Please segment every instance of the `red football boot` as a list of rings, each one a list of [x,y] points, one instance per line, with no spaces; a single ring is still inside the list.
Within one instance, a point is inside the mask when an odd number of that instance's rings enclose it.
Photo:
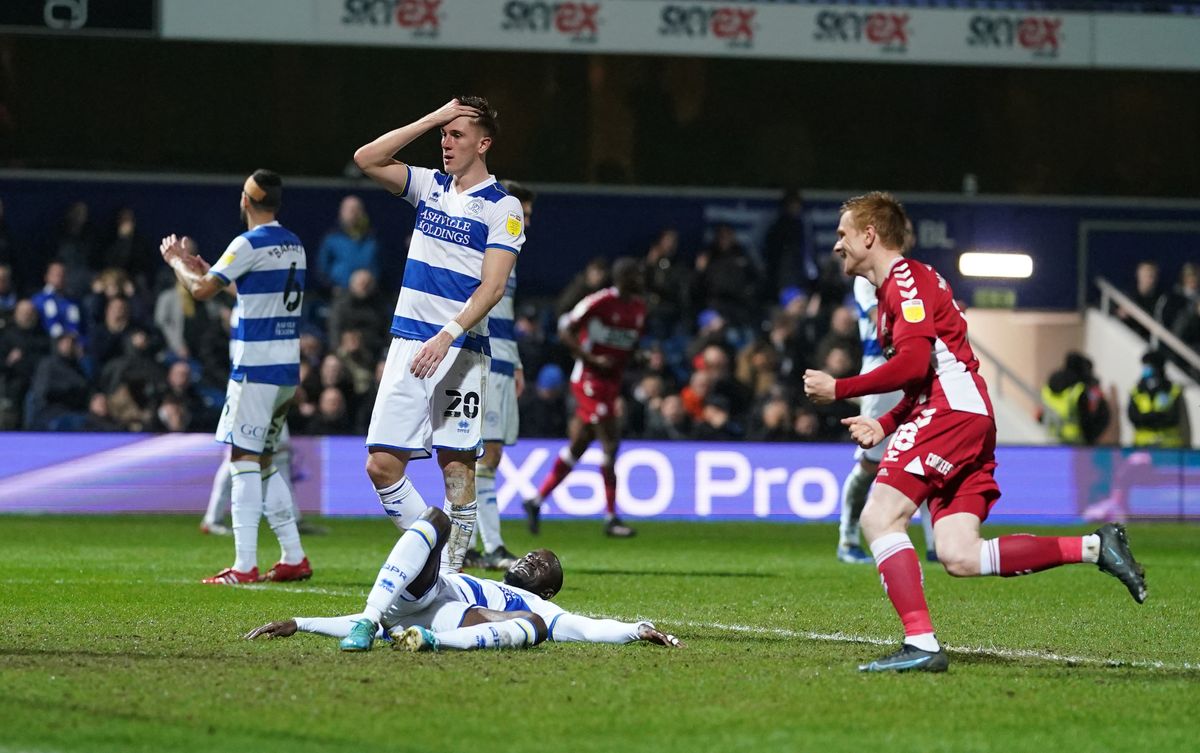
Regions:
[[[241,572],[230,567],[221,571],[214,576],[202,580],[202,583],[209,584],[219,584],[230,585],[239,584],[256,583],[260,580],[257,566],[248,572]]]
[[[306,556],[299,564],[287,564],[279,562],[272,566],[263,578],[264,581],[278,582],[301,581],[309,579],[313,572]]]

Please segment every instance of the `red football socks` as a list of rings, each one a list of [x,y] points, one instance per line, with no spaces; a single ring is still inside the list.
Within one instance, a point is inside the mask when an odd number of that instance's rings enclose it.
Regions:
[[[981,575],[996,574],[1007,577],[1028,574],[1067,564],[1083,562],[1083,537],[1064,537],[1036,536],[1028,534],[1017,534],[1004,536],[983,542],[983,552],[981,556]]]
[[[891,601],[903,624],[906,637],[929,634],[934,632],[923,589],[923,578],[916,552],[906,533],[891,533],[876,539],[871,546],[886,594]]]

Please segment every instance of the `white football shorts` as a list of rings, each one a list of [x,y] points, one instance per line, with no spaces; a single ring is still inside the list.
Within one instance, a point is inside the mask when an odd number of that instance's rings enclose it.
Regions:
[[[488,374],[486,397],[484,403],[483,442],[501,442],[505,445],[512,445],[516,443],[519,430],[519,415],[515,376],[493,371]]]
[[[490,358],[475,351],[452,347],[431,378],[419,379],[410,373],[409,366],[423,342],[405,338],[394,338],[388,352],[384,371],[373,410],[366,440],[366,447],[381,447],[412,452],[412,458],[430,458],[434,449],[478,451],[481,447],[484,397]]]
[[[902,390],[878,395],[867,395],[862,397],[860,405],[860,415],[868,416],[874,418],[880,418],[898,404],[903,396]],[[873,462],[878,463],[882,460],[886,448],[890,441],[890,435],[874,447],[868,450],[857,448],[854,458],[859,459],[864,457]]]
[[[400,598],[394,600],[392,605],[381,617],[381,624],[390,630],[416,625],[438,632],[459,628],[466,614],[474,605],[463,600],[454,585],[445,578],[439,577],[434,585],[422,597],[409,601],[406,593]]]
[[[215,440],[255,454],[275,450],[280,444],[281,433],[285,431],[287,413],[296,387],[253,382],[241,382],[229,380],[225,405],[215,435]]]

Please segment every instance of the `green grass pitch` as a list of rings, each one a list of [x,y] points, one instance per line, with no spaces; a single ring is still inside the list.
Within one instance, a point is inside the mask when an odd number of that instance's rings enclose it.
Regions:
[[[620,751],[1155,751],[1193,750],[1200,730],[1200,529],[1179,525],[1132,526],[1131,545],[1147,568],[1151,599],[1139,608],[1118,582],[1084,565],[1022,578],[956,580],[926,565],[926,585],[939,635],[952,649],[948,675],[862,676],[855,666],[888,650],[868,641],[898,638],[899,627],[872,568],[835,563],[833,528],[817,525],[644,523],[633,541],[605,540],[598,522],[547,522],[536,543],[559,551],[567,576],[558,601],[572,611],[625,618],[646,617],[685,640],[687,649],[546,644],[527,651],[409,654],[379,648],[367,655],[340,655],[334,640],[308,635],[264,643],[240,640],[245,631],[271,619],[356,612],[396,534],[387,520],[324,520],[331,533],[306,540],[316,577],[304,584],[229,589],[196,582],[231,561],[232,540],[198,535],[192,517],[36,517],[0,516],[0,750],[65,751]],[[531,548],[535,541],[514,524],[505,524],[511,549]],[[270,565],[278,551],[264,527],[259,565]]]

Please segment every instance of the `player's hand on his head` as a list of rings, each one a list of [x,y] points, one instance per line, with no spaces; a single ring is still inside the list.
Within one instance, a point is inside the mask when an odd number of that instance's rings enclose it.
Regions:
[[[429,115],[429,117],[433,122],[436,127],[442,127],[459,117],[464,116],[474,118],[482,114],[478,109],[462,105],[457,98],[447,103],[440,108]]]
[[[297,624],[295,620],[284,620],[271,622],[254,629],[243,637],[247,640],[251,640],[263,637],[270,639],[289,637],[295,634],[298,628]]]
[[[651,623],[644,622],[639,625],[638,630],[638,635],[640,640],[652,643],[658,645],[671,648],[684,648],[685,646],[679,639],[670,634],[664,633],[655,628]]]
[[[809,369],[804,372],[803,382],[806,396],[815,404],[823,405],[835,402],[835,386],[836,380],[830,375],[824,372]]]
[[[868,449],[874,447],[883,441],[885,435],[879,421],[868,416],[861,415],[842,419],[841,423],[848,427],[852,438],[861,448]]]
[[[410,364],[410,373],[421,379],[428,378],[434,374],[447,354],[452,342],[449,334],[443,331],[423,343]]]

